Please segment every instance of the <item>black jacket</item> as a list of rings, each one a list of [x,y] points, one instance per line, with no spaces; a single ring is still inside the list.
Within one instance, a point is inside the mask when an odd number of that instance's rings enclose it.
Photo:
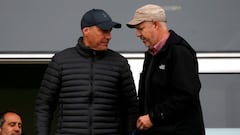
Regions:
[[[140,115],[149,114],[154,126],[142,134],[151,135],[204,135],[205,133],[201,107],[199,98],[199,94],[201,86],[198,73],[198,64],[196,56],[196,53],[190,45],[182,38],[172,31],[170,31],[170,36],[166,42],[163,48],[159,51],[157,55],[153,56],[147,52],[145,54],[145,58],[144,63],[143,70],[140,77],[139,87],[140,109]]]
[[[58,107],[58,114],[56,134],[59,135],[124,135],[130,135],[135,125],[136,109],[136,93],[133,79],[127,59],[126,59],[118,53],[111,50],[103,51],[95,51],[88,48],[82,44],[82,40],[81,37],[76,47],[66,49],[58,53],[56,53],[46,70],[36,102],[36,125],[37,135],[48,135],[50,130],[50,123],[52,119],[55,108]]]

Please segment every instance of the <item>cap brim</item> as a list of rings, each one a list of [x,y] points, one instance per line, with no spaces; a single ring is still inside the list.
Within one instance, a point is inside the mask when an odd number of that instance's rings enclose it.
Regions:
[[[121,28],[121,24],[116,22],[104,22],[106,23],[102,23],[95,26],[97,26],[103,30],[111,30],[113,28]]]
[[[137,25],[127,24],[126,23],[127,27],[131,28],[135,28],[136,26]]]
[[[127,26],[127,27],[131,28],[135,28],[136,26],[137,25],[143,22],[143,20],[139,20],[133,19],[126,24]]]

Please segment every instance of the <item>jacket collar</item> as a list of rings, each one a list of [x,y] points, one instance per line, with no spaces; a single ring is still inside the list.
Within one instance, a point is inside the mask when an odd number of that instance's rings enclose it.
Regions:
[[[163,52],[165,52],[170,45],[180,44],[178,43],[180,43],[182,39],[172,30],[169,30],[170,34],[168,39],[167,40],[165,44],[161,50]]]
[[[162,49],[156,54],[159,55],[163,54],[168,51],[170,47],[177,45],[179,45],[187,47],[191,52],[192,53],[195,55],[195,50],[189,45],[187,41],[186,41],[180,36],[172,30],[169,30],[170,34],[170,35]]]
[[[107,51],[97,51],[92,49],[88,47],[83,44],[83,37],[80,37],[76,46],[77,51],[82,55],[87,56],[85,57],[94,56],[100,56],[104,55]]]

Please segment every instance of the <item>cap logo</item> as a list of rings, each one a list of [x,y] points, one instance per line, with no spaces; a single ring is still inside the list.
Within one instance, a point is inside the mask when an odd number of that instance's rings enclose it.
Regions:
[[[102,13],[103,17],[106,18],[108,16],[106,14]]]

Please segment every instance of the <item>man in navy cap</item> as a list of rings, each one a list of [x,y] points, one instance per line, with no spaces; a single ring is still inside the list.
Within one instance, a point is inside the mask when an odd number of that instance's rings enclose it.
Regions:
[[[50,131],[50,124],[56,107],[58,107],[58,113],[57,124],[55,134],[60,135],[68,135],[72,134],[79,135],[94,135],[98,134],[107,135],[130,135],[134,128],[136,119],[137,105],[136,92],[132,75],[127,59],[122,56],[118,53],[108,48],[108,45],[111,39],[111,34],[112,28],[121,28],[121,24],[114,22],[108,14],[103,9],[92,9],[84,14],[81,21],[81,28],[83,36],[79,38],[77,45],[75,47],[69,48],[55,54],[48,66],[44,75],[36,101],[36,135],[48,135]]]

